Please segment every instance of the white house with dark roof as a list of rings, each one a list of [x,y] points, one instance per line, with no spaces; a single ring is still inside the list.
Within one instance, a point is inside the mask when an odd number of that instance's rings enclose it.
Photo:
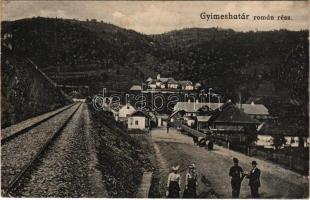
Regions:
[[[179,118],[183,119],[186,123],[188,126],[192,126],[197,122],[198,129],[203,129],[207,127],[208,127],[209,120],[210,118],[209,114],[206,114],[205,110],[210,111],[216,110],[217,109],[223,105],[223,103],[212,103],[192,102],[178,102],[174,107],[174,111],[173,113],[170,117],[174,120],[176,114],[182,112],[181,116],[176,116]]]
[[[150,116],[145,112],[141,110],[137,110],[131,114],[130,115],[128,118],[127,125],[128,123],[128,129],[134,129],[145,130],[149,128],[150,126]]]
[[[129,116],[137,110],[129,103],[126,103],[128,104],[122,106],[119,110],[118,113],[118,117],[120,121],[126,121]]]
[[[187,80],[183,81],[176,81],[174,78],[170,77],[161,77],[159,73],[156,78],[157,79],[153,79],[149,77],[145,82],[147,83],[148,87],[148,89],[159,89],[176,90],[178,89],[190,91],[194,90],[194,84],[190,81]]]
[[[180,86],[179,82],[173,79],[171,81],[170,79],[167,83],[168,90],[169,89],[178,89]]]
[[[192,82],[187,80],[183,81],[178,81],[181,86],[181,89],[184,90],[190,90],[188,91],[194,90],[194,86]]]

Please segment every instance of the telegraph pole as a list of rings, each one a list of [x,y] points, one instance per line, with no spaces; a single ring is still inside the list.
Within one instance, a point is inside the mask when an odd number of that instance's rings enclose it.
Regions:
[[[209,93],[208,91],[209,97],[209,110],[211,107],[211,92],[212,88],[209,88]]]

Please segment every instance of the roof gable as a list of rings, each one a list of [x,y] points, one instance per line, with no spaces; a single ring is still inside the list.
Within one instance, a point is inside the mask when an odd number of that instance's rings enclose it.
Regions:
[[[147,118],[151,118],[151,116],[146,112],[142,110],[137,110],[130,115],[131,116],[142,116]]]
[[[197,116],[197,121],[200,122],[208,122],[210,120],[211,116]]]
[[[234,105],[233,103],[228,103],[223,106],[222,105],[221,111],[218,109],[213,113],[211,121],[212,120],[213,122],[222,123],[240,123],[244,124],[245,123],[256,124],[260,124],[260,122],[255,119],[251,118],[248,114],[245,113]]]
[[[136,110],[130,103],[126,103],[128,104],[122,106],[119,110],[119,111],[126,110],[130,110],[128,109],[132,110]]]

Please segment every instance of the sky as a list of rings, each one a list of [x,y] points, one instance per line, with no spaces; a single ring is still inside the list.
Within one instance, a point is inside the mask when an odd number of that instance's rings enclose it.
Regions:
[[[3,5],[2,20],[14,20],[39,16],[44,17],[54,17],[84,20],[89,19],[95,19],[106,22],[125,28],[134,30],[146,34],[158,34],[177,29],[197,27],[206,28],[211,27],[230,28],[238,31],[261,30],[287,29],[292,30],[309,29],[309,17],[310,3],[307,1],[300,1],[296,2],[290,1],[210,1],[195,1],[193,2],[187,1],[99,1],[3,1]],[[250,15],[248,20],[207,20],[200,17],[203,12],[207,14],[213,13],[214,14],[242,14],[244,13]],[[267,16],[269,15],[274,16],[276,20],[253,20],[253,16]],[[277,17],[283,15],[290,16],[292,20],[277,20]]]

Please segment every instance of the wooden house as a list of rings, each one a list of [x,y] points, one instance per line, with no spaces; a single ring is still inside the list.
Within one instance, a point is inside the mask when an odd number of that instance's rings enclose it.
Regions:
[[[221,132],[245,132],[249,130],[257,131],[256,130],[257,128],[260,123],[258,120],[254,119],[247,114],[245,113],[241,110],[235,105],[230,102],[225,104],[219,109],[215,110],[212,114],[210,120],[209,118],[210,129]]]

